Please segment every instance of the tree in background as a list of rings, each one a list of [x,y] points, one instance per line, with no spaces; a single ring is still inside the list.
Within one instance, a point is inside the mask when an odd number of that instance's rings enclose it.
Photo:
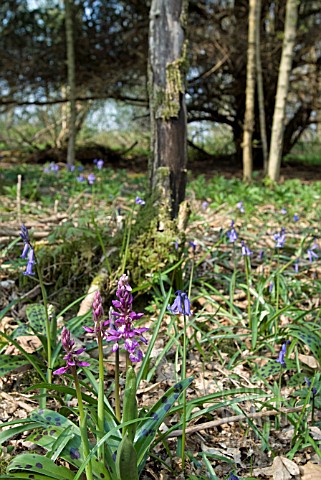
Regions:
[[[287,100],[292,62],[294,51],[299,4],[299,0],[287,0],[282,53],[279,71],[275,104],[273,119],[268,166],[268,177],[275,182],[279,179],[282,154],[284,128],[285,124],[285,119]]]
[[[151,6],[149,36],[149,96],[151,127],[151,154],[149,166],[150,184],[152,191],[161,196],[161,200],[170,204],[172,216],[177,217],[180,202],[184,201],[186,182],[187,142],[186,107],[185,102],[185,79],[187,67],[187,58],[185,32],[187,17],[187,0],[153,0]]]
[[[249,0],[248,34],[247,59],[246,91],[245,110],[243,141],[243,179],[246,181],[250,181],[252,176],[252,167],[253,163],[252,156],[252,139],[255,114],[255,95],[256,73],[256,65],[255,61],[256,51],[256,31],[259,26],[257,23],[258,18],[257,13],[257,0]]]
[[[68,138],[67,161],[67,165],[74,165],[75,159],[76,126],[76,90],[75,67],[75,53],[74,44],[73,21],[73,15],[72,0],[64,0],[65,10],[65,18],[66,40],[67,58],[68,80],[68,92],[67,96],[69,100],[68,130]]]

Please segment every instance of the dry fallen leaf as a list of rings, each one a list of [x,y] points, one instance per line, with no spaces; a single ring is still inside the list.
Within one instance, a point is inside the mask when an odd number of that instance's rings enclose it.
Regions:
[[[273,462],[272,469],[273,480],[295,480],[300,478],[300,471],[298,466],[292,461],[284,457],[275,457]]]
[[[311,462],[308,462],[307,464],[302,467],[300,467],[301,476],[301,480],[320,480],[321,478],[321,466],[315,464]]]

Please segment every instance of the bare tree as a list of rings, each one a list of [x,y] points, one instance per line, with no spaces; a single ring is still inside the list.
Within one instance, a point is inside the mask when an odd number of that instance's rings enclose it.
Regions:
[[[184,201],[186,182],[187,145],[187,136],[185,94],[185,79],[187,66],[185,32],[187,13],[187,0],[152,0],[150,15],[149,40],[149,96],[151,123],[151,156],[149,166],[150,184],[152,192],[160,195],[164,201],[169,203],[172,216],[177,217],[180,202]]]
[[[284,30],[284,35],[278,79],[273,121],[269,155],[268,170],[268,177],[274,181],[278,181],[280,175],[280,171],[283,143],[287,97],[289,89],[289,83],[296,36],[296,28],[298,16],[299,0],[287,0]]]
[[[255,39],[256,57],[256,67],[257,87],[258,103],[259,113],[260,133],[262,148],[263,162],[264,172],[267,173],[268,157],[268,147],[266,127],[265,105],[264,98],[264,89],[262,69],[261,54],[261,41],[260,37],[261,21],[261,14],[262,8],[261,0],[257,0],[256,11],[256,35]]]
[[[65,24],[66,36],[67,58],[68,80],[69,115],[68,118],[68,139],[67,160],[67,164],[73,165],[75,161],[76,124],[76,92],[75,69],[75,57],[74,40],[73,25],[72,0],[64,0],[65,10]]]
[[[256,23],[257,17],[256,13],[257,7],[257,0],[250,0],[249,3],[248,30],[247,64],[246,89],[245,114],[244,122],[243,145],[243,179],[247,181],[251,181],[252,173],[253,158],[252,155],[252,140],[254,120],[255,96],[255,70],[256,66],[255,63],[256,47],[255,43],[256,39]]]

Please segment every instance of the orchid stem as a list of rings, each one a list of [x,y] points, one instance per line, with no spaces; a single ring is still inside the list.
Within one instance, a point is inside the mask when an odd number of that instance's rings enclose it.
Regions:
[[[98,408],[97,412],[98,420],[98,438],[101,439],[104,435],[104,374],[103,351],[103,346],[101,332],[99,332],[98,339],[99,364],[99,376],[98,399]],[[104,445],[101,445],[98,450],[98,456],[100,461],[104,462]]]
[[[114,392],[115,396],[115,412],[117,420],[120,421],[121,419],[120,406],[119,377],[119,350],[116,350],[115,355],[115,388]]]

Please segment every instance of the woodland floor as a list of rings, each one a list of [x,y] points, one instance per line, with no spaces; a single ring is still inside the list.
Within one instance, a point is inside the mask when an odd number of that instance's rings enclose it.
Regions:
[[[200,462],[202,452],[211,457],[211,463],[219,479],[226,479],[230,472],[235,471],[240,478],[247,478],[283,480],[316,480],[321,478],[321,461],[310,448],[296,454],[292,463],[283,456],[291,449],[291,440],[293,429],[286,416],[280,419],[280,427],[274,428],[275,417],[271,414],[270,445],[273,452],[263,451],[261,441],[243,418],[234,418],[235,413],[225,407],[216,411],[215,418],[199,417],[195,425],[188,425],[196,430],[187,434],[187,450],[194,452],[194,461],[189,460],[186,475],[180,473],[179,459],[176,454],[176,437],[168,440],[172,459],[161,443],[148,461],[142,478],[155,480],[181,478],[206,478]],[[37,407],[37,401],[33,399],[32,393],[25,391],[35,380],[33,371],[28,367],[0,379],[0,422],[4,425],[8,421],[27,417],[32,410]],[[197,349],[193,348],[189,351],[187,375],[193,375],[195,379],[188,391],[188,399],[214,393],[218,387],[230,389],[241,387],[240,382],[231,378],[232,372],[223,365],[221,359],[213,357],[205,361]],[[148,405],[152,403],[176,381],[175,361],[171,362],[169,357],[168,362],[159,366],[154,383],[144,385],[138,392],[139,403]],[[22,294],[13,272],[0,267],[0,310]],[[224,164],[214,165],[209,161],[191,163],[189,167],[195,175],[201,173],[208,177],[218,174],[231,178],[236,176],[240,178],[242,171]],[[288,165],[281,170],[281,179],[298,178],[304,183],[321,179],[321,167],[309,167]],[[10,458],[34,447],[22,434],[4,446],[0,455],[0,473]],[[222,213],[214,213],[208,209],[204,214],[204,222],[197,220],[189,225],[188,232],[191,237],[200,238],[204,235],[203,223],[207,222],[210,230],[216,231],[221,227]],[[47,235],[63,218],[39,214],[37,222],[32,215],[30,222],[39,233],[39,241]],[[13,329],[17,318],[23,320],[25,312],[25,302],[20,302],[8,312],[1,322],[1,330],[7,331]],[[0,225],[0,239],[8,236],[13,239],[13,231],[18,234],[20,226],[14,221],[3,218]],[[252,383],[251,372],[245,367],[238,365],[236,374],[245,386],[256,388],[257,384]],[[39,345],[37,337],[20,338],[23,346],[30,354],[35,354]],[[255,416],[256,412],[251,401],[242,403],[245,418]],[[24,292],[26,300],[35,300],[39,293],[39,287],[35,286]],[[13,201],[2,196],[1,201],[7,208],[7,212],[12,212],[15,206]],[[145,170],[146,164],[139,162],[128,167],[135,172]],[[158,339],[154,354],[165,345],[163,339]],[[165,462],[175,473],[170,474],[167,469],[158,461],[157,457]],[[240,306],[245,305],[246,297],[241,294],[237,300]],[[315,440],[321,440],[321,430],[315,426]],[[16,353],[14,347],[8,346],[5,353]],[[253,420],[260,428],[263,416]],[[321,421],[321,411],[316,411],[316,422]],[[260,228],[259,222],[253,219],[256,228]],[[299,474],[293,463],[301,467]],[[55,401],[51,399],[52,407],[57,407]],[[169,419],[168,427],[175,420]],[[201,299],[194,307],[200,307]],[[200,259],[202,252],[196,252]],[[315,299],[317,307],[320,299]],[[114,368],[109,365],[111,374]],[[26,224],[29,219],[24,216]],[[210,421],[210,425],[203,425]]]

